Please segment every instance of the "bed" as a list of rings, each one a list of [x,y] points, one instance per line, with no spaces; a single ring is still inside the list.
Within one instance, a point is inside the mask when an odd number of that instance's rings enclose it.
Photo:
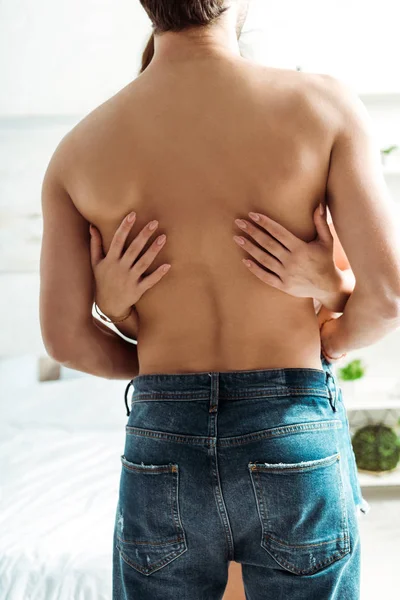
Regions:
[[[112,538],[120,471],[120,456],[123,452],[126,417],[124,399],[125,381],[114,381],[78,374],[76,378],[40,383],[36,381],[34,356],[3,361],[0,368],[1,387],[0,472],[0,600],[111,600]]]

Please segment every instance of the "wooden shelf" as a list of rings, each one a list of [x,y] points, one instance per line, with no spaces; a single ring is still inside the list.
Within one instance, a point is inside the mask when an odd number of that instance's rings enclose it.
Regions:
[[[399,377],[380,377],[366,376],[361,379],[353,382],[344,382],[338,379],[338,384],[342,391],[343,403],[348,411],[373,410],[400,409],[400,381]]]
[[[383,166],[383,171],[384,175],[395,176],[400,176],[400,166],[398,167],[391,167]]]
[[[369,487],[400,486],[400,468],[398,468],[392,472],[388,473],[384,473],[375,475],[358,471],[358,477],[360,484],[362,488]]]
[[[359,92],[358,94],[362,101],[374,101],[372,102],[381,101],[391,101],[400,102],[400,91],[376,92]]]
[[[370,395],[357,395],[354,397],[349,398],[343,395],[343,400],[347,411],[379,410],[394,409],[400,410],[400,397],[385,397],[372,394]]]

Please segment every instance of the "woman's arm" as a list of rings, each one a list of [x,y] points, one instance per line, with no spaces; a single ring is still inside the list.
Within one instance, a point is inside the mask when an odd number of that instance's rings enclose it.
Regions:
[[[331,280],[331,286],[325,298],[321,295],[319,299],[323,305],[318,314],[319,317],[323,315],[326,320],[328,313],[343,313],[346,304],[355,287],[355,277],[343,248],[337,234],[328,210],[327,211],[327,222],[333,241],[333,254],[332,258],[335,269],[336,277],[335,276],[330,280],[327,279],[327,286]],[[317,221],[317,231],[322,226]]]

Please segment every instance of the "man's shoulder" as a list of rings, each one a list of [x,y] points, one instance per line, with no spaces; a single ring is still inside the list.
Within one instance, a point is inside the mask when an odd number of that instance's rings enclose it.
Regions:
[[[118,103],[118,93],[103,102],[94,108],[80,119],[69,131],[65,137],[68,142],[65,146],[66,150],[73,147],[78,148],[80,144],[87,142],[91,139],[96,136],[96,131],[99,135],[108,121],[112,119],[112,115],[116,112],[116,107]]]
[[[346,101],[346,97],[351,93],[349,86],[339,79],[329,74],[290,70],[291,69],[277,69],[276,79],[279,79],[286,90],[290,91],[297,100],[302,99],[308,103],[323,102],[332,103],[336,105]]]
[[[100,104],[96,106],[80,119],[68,132],[65,137],[66,141],[65,147],[66,151],[74,145],[76,150],[80,143],[86,143],[93,138],[96,139],[96,131],[100,136],[110,123],[116,124],[115,120],[125,102],[125,98],[129,92],[131,99],[133,96],[132,91],[136,86],[134,80],[127,85],[105,100]]]
[[[276,80],[279,80],[283,90],[283,95],[290,99],[292,107],[319,120],[324,123],[324,127],[328,127],[334,131],[339,131],[351,123],[366,117],[366,109],[355,89],[348,83],[341,79],[329,74],[308,72],[285,69],[276,69]]]
[[[336,118],[338,122],[344,123],[346,119],[352,115],[356,115],[365,110],[364,106],[356,90],[347,82],[330,74],[301,72],[296,72],[297,76],[297,91],[300,97],[314,106],[320,106],[323,110],[327,110],[332,119]]]
[[[60,181],[67,182],[70,174],[75,172],[77,167],[82,164],[85,156],[94,152],[104,146],[103,139],[111,128],[118,110],[119,96],[119,92],[101,103],[85,115],[69,130],[62,136],[55,148],[52,155],[47,168],[46,175],[58,178]]]

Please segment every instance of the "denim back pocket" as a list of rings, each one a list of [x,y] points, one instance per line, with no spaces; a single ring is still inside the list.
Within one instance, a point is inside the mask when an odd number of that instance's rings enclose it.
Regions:
[[[309,575],[340,559],[350,552],[349,529],[340,462],[340,452],[324,458],[296,463],[248,463],[262,529],[261,546],[285,569],[295,574]]]
[[[116,525],[116,545],[124,561],[139,572],[148,575],[163,567],[183,554],[187,549],[186,539],[180,517],[178,492],[179,474],[178,465],[173,463],[162,465],[149,465],[130,463],[123,454],[121,458],[122,465]]]

